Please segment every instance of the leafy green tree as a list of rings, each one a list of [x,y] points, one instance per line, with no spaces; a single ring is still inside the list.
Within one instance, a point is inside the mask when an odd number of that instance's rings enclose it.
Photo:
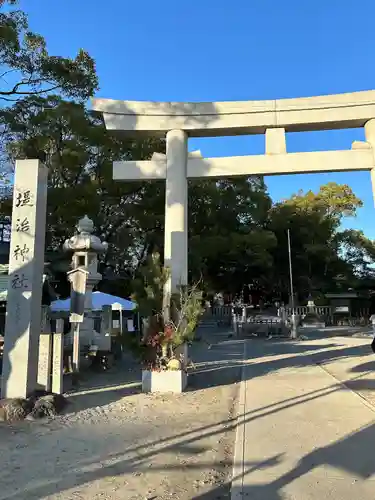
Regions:
[[[95,69],[95,62],[86,51],[81,48],[75,58],[70,58],[49,54],[44,37],[30,30],[26,14],[21,10],[17,9],[18,0],[0,0],[0,102],[3,109],[10,109],[13,104],[30,96],[38,96],[45,97],[52,93],[84,101],[98,89],[98,81]],[[0,178],[3,190],[8,187],[12,170],[5,152],[8,137],[7,122],[0,119]],[[31,148],[29,152],[25,149],[26,156],[43,159],[40,151],[35,152],[35,148]]]
[[[148,256],[147,260],[139,269],[136,277],[132,284],[133,293],[132,298],[136,303],[139,312],[144,321],[144,329],[142,341],[143,347],[135,345],[136,351],[143,353],[145,362],[155,366],[158,355],[165,359],[173,357],[174,350],[183,343],[193,340],[195,332],[202,310],[202,294],[197,285],[182,287],[167,300],[164,292],[165,286],[170,275],[170,270],[163,267],[159,253],[155,253]]]
[[[244,283],[252,283],[256,281],[263,281],[273,263],[270,250],[276,243],[274,236],[271,232],[264,229],[271,204],[263,179],[259,177],[250,177],[243,179],[228,179],[196,181],[192,182],[189,187],[189,267],[192,281],[196,281],[201,278],[208,292],[219,291],[226,291],[232,293],[240,292]]]
[[[148,256],[145,262],[140,268],[132,284],[133,293],[132,300],[137,303],[138,309],[141,315],[146,318],[156,315],[160,315],[159,322],[161,326],[163,324],[164,308],[163,294],[164,287],[170,275],[169,269],[163,268],[159,253],[153,253]],[[159,326],[159,332],[163,327]]]
[[[109,242],[109,250],[102,264],[102,270],[106,278],[101,284],[103,290],[121,295],[131,294],[130,283],[137,269],[153,251],[159,251],[163,259],[165,194],[165,182],[113,182],[112,177],[112,164],[114,160],[147,159],[155,152],[165,152],[165,141],[150,139],[142,141],[124,140],[106,130],[101,116],[89,112],[83,105],[52,94],[46,97],[32,95],[15,103],[12,107],[0,111],[0,119],[6,130],[6,162],[13,163],[16,158],[42,157],[49,170],[47,251],[54,256],[54,266],[64,270],[56,256],[66,238],[70,236],[77,220],[85,214],[93,219],[100,237]],[[245,281],[263,280],[273,262],[269,251],[276,243],[273,233],[262,228],[267,222],[271,201],[261,178],[192,182],[189,189],[189,233],[190,282],[202,281],[208,289],[238,292]],[[3,214],[11,215],[11,195],[3,197],[1,208]]]
[[[27,17],[24,12],[15,8],[18,2],[17,0],[0,0],[0,62],[2,73],[0,77],[0,100],[12,102],[29,95],[44,95],[53,92],[80,99],[86,99],[92,95],[98,87],[98,81],[95,70],[95,62],[82,48],[74,59],[49,54],[44,37],[32,32],[29,28]]]
[[[51,95],[47,97],[29,96],[0,112],[0,118],[6,129],[7,161],[13,163],[15,159],[32,158],[43,155],[43,160],[49,171],[47,220],[48,230],[46,240],[47,251],[58,252],[66,238],[70,236],[79,218],[86,214],[93,219],[99,236],[110,244],[109,250],[102,264],[103,271],[110,270],[112,291],[124,294],[124,284],[129,283],[134,265],[144,260],[156,244],[160,234],[158,213],[162,218],[164,211],[164,190],[160,184],[152,182],[113,182],[112,177],[112,164],[114,160],[129,159],[147,159],[156,151],[165,151],[164,141],[151,139],[140,142],[120,139],[106,130],[101,116],[90,113],[83,104],[64,100],[59,96]],[[2,199],[1,210],[3,215],[11,215],[11,193]]]
[[[375,271],[374,267],[375,259],[375,242],[367,238],[362,231],[351,229],[353,230],[344,230],[337,235],[337,240],[339,244],[342,257],[351,267],[355,278],[364,282],[372,281],[375,286]],[[355,285],[359,286],[360,282]]]
[[[272,279],[278,289],[287,294],[289,286],[289,275],[287,241],[287,228],[291,232],[294,284],[302,299],[315,291],[323,292],[333,288],[338,276],[345,276],[345,280],[350,280],[353,275],[353,266],[340,251],[340,226],[343,218],[347,216],[355,216],[357,208],[362,207],[362,201],[356,197],[349,186],[329,183],[320,188],[318,193],[301,191],[280,203],[275,204],[270,212],[268,228],[275,234],[278,243],[273,254],[274,262]]]
[[[344,217],[353,216],[362,204],[349,187],[331,183],[321,187],[318,193],[300,192],[289,199],[273,205],[262,177],[251,177],[243,179],[200,180],[189,182],[189,277],[191,283],[200,281],[207,292],[226,291],[234,294],[240,292],[244,284],[261,287],[269,293],[288,293],[289,281],[286,230],[291,229],[295,286],[301,298],[316,290],[323,292],[335,286],[356,286],[373,281],[374,244],[360,232],[339,230]],[[0,160],[12,165],[15,159],[42,157],[49,170],[47,250],[61,276],[66,270],[67,262],[63,262],[59,254],[63,241],[70,236],[77,220],[85,214],[93,219],[99,236],[109,242],[109,250],[100,266],[105,278],[100,286],[106,291],[121,295],[131,295],[131,283],[139,268],[153,252],[159,251],[163,259],[165,192],[165,182],[113,182],[112,177],[113,160],[148,159],[155,152],[165,152],[165,142],[156,138],[139,141],[121,139],[106,130],[101,116],[89,112],[81,102],[66,101],[59,95],[46,95],[27,95],[0,112],[4,146]],[[0,202],[0,215],[11,216],[11,192],[4,191]]]

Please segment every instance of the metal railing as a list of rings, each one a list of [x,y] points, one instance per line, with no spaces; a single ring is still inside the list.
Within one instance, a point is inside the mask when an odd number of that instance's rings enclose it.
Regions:
[[[299,315],[297,316],[302,316],[312,312],[312,313],[317,314],[320,316],[331,316],[333,313],[333,308],[330,306],[315,306],[311,307],[305,306],[297,306],[295,307],[294,308],[294,314]],[[286,307],[285,311],[288,316],[292,314],[293,312],[292,308]]]
[[[351,314],[346,316],[335,312],[335,308],[330,306],[316,306],[312,307],[302,306],[298,306],[294,308],[285,308],[278,311],[278,317],[267,317],[267,311],[256,311],[252,308],[243,306],[245,307],[232,307],[232,323],[234,328],[237,333],[257,333],[257,335],[272,334],[278,333],[283,335],[290,333],[292,325],[291,320],[293,312],[297,319],[297,324],[301,324],[301,319],[310,313],[316,314],[321,320],[324,326],[367,326],[369,323],[369,308],[358,309]]]
[[[358,309],[346,314],[340,313],[332,306],[296,306],[294,309],[294,313],[301,318],[310,313],[318,315],[327,326],[365,326],[369,324],[370,311],[369,308],[364,308]],[[291,316],[293,312],[292,308],[288,307],[284,309],[284,315],[287,317]]]
[[[216,306],[207,309],[207,312],[211,314],[212,316],[217,317],[227,317],[232,315],[232,306],[228,305],[229,306],[224,305],[226,306]]]
[[[278,312],[278,316],[271,317],[267,310],[256,310],[252,307],[248,306],[234,306],[226,305],[222,306],[207,307],[201,321],[202,325],[211,323],[218,326],[225,325],[225,326],[232,325],[236,333],[242,332],[255,333],[260,334],[264,332],[272,334],[282,331],[283,335],[291,331],[291,319],[293,312],[296,317],[298,322],[310,313],[316,314],[326,326],[367,326],[369,323],[369,317],[370,313],[369,308],[362,308],[354,311],[347,315],[338,313],[335,307],[329,306],[296,306],[293,311],[291,307],[281,308]]]
[[[290,331],[290,326],[281,317],[273,316],[267,316],[266,310],[264,313],[257,311],[250,307],[236,307],[232,307],[232,323],[234,331],[238,335],[250,335],[258,337],[268,337],[271,335],[277,335],[281,336],[288,335]]]

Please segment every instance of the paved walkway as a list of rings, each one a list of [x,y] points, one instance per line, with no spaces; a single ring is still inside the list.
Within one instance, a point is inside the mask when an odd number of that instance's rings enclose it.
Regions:
[[[347,387],[352,387],[366,395],[366,389],[373,393],[375,389],[375,370],[374,357],[369,347],[369,339],[336,338],[299,342],[247,341],[245,356],[249,363],[244,368],[240,399],[240,415],[236,441],[232,488],[232,500],[302,500],[348,499],[374,500],[375,494],[375,408],[362,397]],[[341,382],[350,380],[347,386]]]

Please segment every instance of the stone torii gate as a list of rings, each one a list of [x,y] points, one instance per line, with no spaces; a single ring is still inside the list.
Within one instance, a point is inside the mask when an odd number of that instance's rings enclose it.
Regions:
[[[175,291],[179,284],[187,284],[188,274],[188,261],[187,218],[188,208],[187,185],[189,178],[288,174],[358,170],[371,172],[372,187],[375,198],[375,90],[352,93],[304,98],[259,101],[192,103],[123,101],[107,99],[93,99],[93,109],[103,113],[106,128],[134,137],[147,136],[166,137],[166,155],[155,153],[150,161],[123,161],[113,163],[113,180],[166,179],[165,229],[165,265],[171,269],[171,277],[165,292]],[[366,142],[354,141],[351,150],[287,153],[285,133],[365,127]],[[203,137],[260,134],[265,134],[265,155],[259,155],[213,158],[203,158],[199,152],[188,153],[187,148],[188,137]]]

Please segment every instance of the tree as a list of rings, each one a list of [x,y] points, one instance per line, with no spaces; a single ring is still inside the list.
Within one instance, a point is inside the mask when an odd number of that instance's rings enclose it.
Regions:
[[[64,240],[70,236],[78,220],[86,214],[93,219],[99,236],[110,243],[109,250],[102,264],[102,270],[110,269],[112,291],[124,293],[124,279],[128,284],[133,271],[157,243],[157,230],[164,212],[164,191],[159,183],[149,182],[113,182],[112,177],[112,164],[114,160],[129,159],[147,159],[156,151],[164,152],[165,141],[150,139],[142,141],[122,140],[106,130],[101,116],[89,112],[82,103],[64,100],[59,96],[51,95],[47,97],[30,96],[0,112],[0,118],[6,129],[7,161],[13,163],[16,158],[34,158],[41,153],[49,172],[46,251],[58,252]],[[11,215],[11,196],[3,196],[1,210],[3,215]],[[107,286],[105,280],[101,286]]]
[[[0,79],[0,100],[13,102],[28,95],[45,95],[52,92],[61,93],[67,96],[84,100],[91,96],[98,87],[98,81],[95,70],[95,63],[86,51],[80,49],[75,59],[58,56],[50,55],[47,49],[45,39],[40,35],[30,31],[27,17],[24,12],[13,8],[18,4],[18,0],[0,0],[0,64],[3,69]]]
[[[195,332],[202,310],[202,294],[197,285],[180,287],[180,289],[170,297],[170,301],[165,301],[164,289],[170,274],[170,269],[163,267],[161,261],[159,253],[150,254],[145,263],[139,268],[136,278],[133,282],[132,287],[134,291],[132,298],[137,305],[137,309],[144,321],[141,346],[129,339],[127,344],[132,347],[135,352],[143,358],[143,362],[151,369],[159,368],[171,369],[173,364],[177,369],[181,369],[181,363],[176,364],[172,361],[176,348],[185,343],[193,340]],[[187,360],[180,360],[185,364]]]
[[[375,259],[375,242],[367,238],[362,231],[350,229],[352,230],[345,230],[337,234],[337,241],[339,245],[341,254],[344,259],[351,267],[353,271],[353,274],[357,281],[357,283],[353,283],[353,286],[360,285],[360,281],[364,284],[370,282],[374,285],[375,283],[375,271],[374,267]]]
[[[264,229],[271,204],[262,176],[236,179],[202,180],[191,182],[189,188],[189,265],[191,281],[198,281],[202,276],[206,291],[226,291],[232,294],[239,293],[245,283],[262,282],[272,263],[271,248],[277,243],[271,232]]]
[[[362,201],[356,197],[349,186],[329,183],[320,188],[318,193],[301,191],[280,203],[275,204],[270,212],[268,228],[273,231],[276,236],[278,244],[273,254],[274,262],[272,278],[278,289],[282,290],[284,294],[288,294],[289,282],[289,274],[287,244],[287,228],[291,230],[294,284],[301,297],[305,298],[314,291],[324,292],[331,288],[339,277],[345,276],[345,280],[351,280],[353,276],[353,265],[340,252],[341,239],[339,230],[343,217],[350,216],[355,216],[357,208],[362,207]]]
[[[6,131],[6,162],[13,163],[15,159],[41,157],[49,169],[47,252],[51,253],[58,267],[60,260],[55,257],[65,239],[69,237],[78,219],[86,214],[93,219],[100,237],[109,242],[109,250],[102,263],[102,270],[107,277],[100,285],[104,291],[125,295],[131,292],[129,285],[137,269],[153,251],[159,251],[163,259],[165,194],[165,182],[146,181],[140,182],[113,182],[112,177],[112,164],[114,160],[147,159],[155,152],[165,152],[165,141],[153,139],[138,141],[121,139],[106,130],[101,116],[89,112],[82,103],[67,101],[56,95],[45,97],[31,95],[0,112],[0,119]],[[243,179],[195,181],[189,185],[189,266],[191,283],[203,280],[206,289],[239,292],[243,284],[263,280],[273,262],[270,250],[276,243],[273,233],[264,229],[271,204],[262,177]],[[3,197],[1,208],[3,215],[11,215],[11,193]]]
[[[237,294],[247,284],[261,288],[271,294],[288,293],[289,283],[286,229],[291,228],[295,286],[302,299],[314,290],[327,291],[335,283],[355,285],[373,279],[372,265],[375,255],[373,243],[358,232],[339,231],[343,217],[354,215],[362,203],[348,186],[331,183],[321,187],[318,193],[301,192],[273,206],[262,177],[256,176],[243,179],[228,179],[191,181],[189,187],[189,279],[191,283],[201,281],[206,292],[222,291]],[[93,219],[99,236],[109,242],[109,250],[100,265],[105,278],[100,285],[103,290],[123,296],[132,293],[131,283],[139,268],[153,252],[159,251],[163,260],[165,192],[165,182],[146,181],[138,182],[113,182],[112,177],[113,160],[148,159],[155,152],[165,152],[165,141],[157,139],[147,139],[142,141],[124,140],[106,130],[101,116],[89,112],[82,102],[68,101],[57,95],[30,95],[1,110],[0,115],[5,148],[1,160],[12,164],[15,159],[42,157],[49,170],[47,222],[47,251],[52,257],[54,267],[62,273],[66,271],[67,262],[63,263],[59,254],[63,241],[70,236],[79,218],[86,214]],[[12,193],[4,191],[0,201],[0,215],[10,217]]]

